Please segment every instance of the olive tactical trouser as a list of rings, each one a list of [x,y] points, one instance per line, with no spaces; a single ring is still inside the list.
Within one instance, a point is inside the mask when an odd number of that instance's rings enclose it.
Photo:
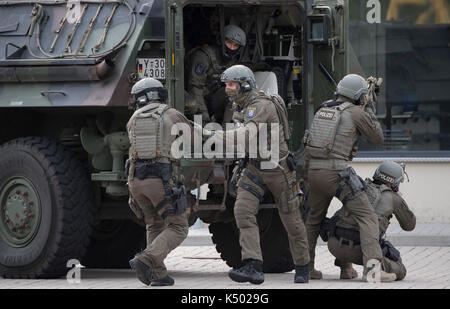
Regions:
[[[159,213],[154,206],[159,204],[164,198],[164,189],[162,180],[159,178],[150,178],[142,180],[135,178],[129,181],[129,189],[131,194],[138,204],[143,213],[147,231],[147,245],[146,249],[135,255],[138,259],[147,265],[152,269],[152,277],[156,280],[163,278],[167,275],[167,270],[164,264],[164,260],[171,251],[180,245],[187,236],[188,232],[188,224],[186,212],[175,215],[169,215],[164,219],[159,215],[163,209]]]
[[[320,230],[320,225],[327,213],[331,201],[336,193],[340,180],[339,171],[331,170],[309,170],[308,175],[310,189],[309,193],[310,211],[306,224],[309,246],[311,263],[314,267],[315,249]],[[359,227],[363,260],[365,266],[368,260],[373,259],[382,260],[382,254],[379,242],[379,231],[378,218],[365,193],[364,191],[355,198],[346,202],[344,206],[346,210],[352,214],[357,222]]]
[[[239,182],[239,186],[237,192],[237,197],[234,209],[234,213],[237,226],[240,232],[239,240],[242,250],[242,259],[254,259],[263,261],[260,243],[260,236],[256,216],[258,212],[258,208],[264,194],[265,190],[259,186],[263,184],[272,193],[277,204],[281,220],[288,234],[289,244],[295,265],[302,266],[309,263],[308,244],[306,237],[306,230],[300,214],[299,205],[293,209],[285,208],[286,203],[280,203],[280,199],[286,197],[289,187],[284,176],[282,171],[278,168],[271,170],[260,170],[249,164]],[[283,168],[287,171],[288,169],[283,160]],[[295,172],[289,172],[291,175],[295,180]],[[258,182],[262,182],[259,185],[252,181],[249,177]]]
[[[330,236],[328,243],[328,248],[331,254],[338,260],[343,264],[348,263],[352,263],[360,265],[363,265],[363,260],[361,247],[360,245],[344,244],[343,240],[340,241],[336,238],[334,236]],[[388,273],[395,273],[397,277],[397,280],[403,280],[406,275],[406,269],[400,257],[397,262],[385,257],[383,257],[381,261],[381,265],[383,270]]]

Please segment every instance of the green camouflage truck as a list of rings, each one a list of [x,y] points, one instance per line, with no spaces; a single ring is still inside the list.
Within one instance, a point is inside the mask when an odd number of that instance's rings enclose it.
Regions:
[[[145,247],[145,228],[134,217],[128,207],[128,192],[124,167],[129,145],[125,125],[132,112],[128,108],[130,89],[136,81],[145,76],[157,78],[168,87],[170,104],[184,112],[185,96],[184,56],[196,45],[221,43],[221,30],[228,23],[240,25],[247,33],[248,43],[240,58],[243,63],[266,63],[277,76],[277,86],[287,105],[293,134],[290,145],[292,151],[300,153],[303,134],[315,107],[333,94],[336,82],[348,72],[346,51],[347,1],[284,0],[280,1],[252,0],[209,1],[203,0],[70,0],[0,1],[0,165],[0,275],[6,278],[54,278],[67,274],[67,261],[77,258],[85,267],[108,268],[127,267],[127,261],[138,251]],[[183,160],[180,171],[185,177],[188,189],[192,190],[205,183],[209,184],[208,200],[198,200],[191,195],[189,211],[191,225],[198,218],[207,223],[218,252],[229,265],[235,267],[241,263],[237,229],[233,217],[233,198],[226,192],[234,162],[198,158]],[[287,238],[272,199],[267,196],[258,215],[265,272],[285,272],[293,269]]]

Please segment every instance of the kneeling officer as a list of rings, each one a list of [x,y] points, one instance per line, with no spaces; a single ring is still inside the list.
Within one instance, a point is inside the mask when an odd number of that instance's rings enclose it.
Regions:
[[[404,175],[403,168],[397,163],[390,161],[386,161],[377,168],[373,176],[373,180],[369,179],[365,180],[366,186],[366,192],[370,202],[378,216],[380,236],[386,235],[385,234],[393,214],[397,219],[401,228],[406,231],[410,231],[414,229],[416,224],[416,217],[408,207],[407,203],[398,193],[399,185],[404,179]],[[347,211],[345,205],[341,209],[337,211],[333,217],[321,226],[321,237],[325,242],[328,237],[328,247],[331,254],[336,257],[335,265],[341,267],[341,279],[351,279],[356,277],[357,273],[352,267],[352,263],[362,265],[363,260],[362,248],[361,250],[359,228],[354,216]],[[386,273],[382,274],[380,280],[385,281],[402,280],[406,275],[406,269],[403,263],[398,250],[393,247],[391,243],[380,237],[380,245],[383,255],[381,262],[381,268]]]
[[[172,173],[173,164],[177,162],[171,157],[170,149],[172,142],[177,137],[170,134],[173,124],[182,123],[190,124],[185,117],[175,109],[165,104],[167,99],[167,91],[158,80],[151,78],[144,78],[136,83],[131,89],[132,103],[136,109],[127,125],[127,129],[131,145],[129,152],[129,174],[128,179],[130,194],[130,207],[139,219],[144,219],[147,231],[147,247],[130,261],[131,268],[135,270],[140,281],[147,285],[158,286],[174,285],[174,281],[168,274],[163,261],[170,252],[182,243],[188,233],[188,224],[186,210],[186,196],[184,188],[180,182],[174,181]]]

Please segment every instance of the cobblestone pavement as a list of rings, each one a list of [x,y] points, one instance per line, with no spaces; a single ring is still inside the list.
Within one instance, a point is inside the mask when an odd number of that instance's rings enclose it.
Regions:
[[[431,247],[435,246],[442,247],[446,247],[450,246],[450,223],[417,223],[415,229],[409,232],[402,230],[400,226],[397,222],[393,222],[389,226],[388,232],[386,238],[396,246],[427,246]],[[213,245],[210,234],[206,225],[202,228],[190,229],[188,238],[184,241],[183,245]],[[319,237],[318,242],[319,245],[323,245],[324,243]]]
[[[371,284],[360,282],[362,267],[356,265],[355,267],[359,274],[358,279],[350,280],[339,280],[339,269],[333,265],[334,259],[329,253],[326,246],[317,246],[316,265],[324,274],[324,280],[313,280],[308,284],[293,284],[293,272],[280,274],[265,274],[265,281],[262,285],[240,284],[231,281],[227,275],[229,268],[221,259],[213,246],[180,246],[169,255],[166,262],[169,273],[176,281],[175,286],[163,289],[261,289],[325,289],[329,288],[338,289],[414,289],[418,288],[431,289],[450,288],[450,247],[419,247],[403,246],[398,248],[408,271],[406,279],[400,282]],[[134,273],[130,269],[111,270],[89,269],[81,269],[81,282],[69,284],[66,279],[26,280],[0,279],[0,289],[13,289],[17,288],[26,289],[126,289],[161,289],[142,285],[136,278]]]

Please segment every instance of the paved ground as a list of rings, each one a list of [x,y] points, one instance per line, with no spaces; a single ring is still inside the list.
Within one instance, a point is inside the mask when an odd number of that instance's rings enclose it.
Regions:
[[[386,238],[396,246],[442,246],[446,247],[450,246],[450,224],[442,223],[417,223],[415,229],[410,232],[403,231],[398,224],[394,222],[389,225],[388,233]],[[184,241],[183,245],[213,245],[208,229],[202,225],[202,228],[191,229],[189,233],[189,237]],[[319,237],[319,246],[324,244]]]
[[[281,274],[265,274],[265,281],[262,285],[240,284],[231,281],[227,275],[229,268],[220,258],[214,247],[210,245],[206,229],[191,230],[188,238],[183,245],[172,252],[167,259],[167,266],[176,281],[176,285],[165,289],[297,289],[322,289],[326,288],[345,289],[371,289],[375,288],[388,289],[414,289],[418,288],[431,289],[450,289],[450,246],[442,246],[442,241],[449,241],[450,225],[418,225],[419,232],[409,239],[401,237],[400,232],[396,233],[394,226],[391,235],[397,237],[397,245],[408,242],[415,238],[417,243],[422,244],[426,238],[429,242],[428,246],[418,245],[402,245],[398,247],[408,271],[405,280],[398,282],[381,284],[368,284],[360,281],[362,269],[360,266],[355,266],[360,275],[358,279],[350,280],[339,280],[339,269],[333,265],[334,258],[330,255],[325,245],[317,247],[316,262],[317,268],[324,272],[324,280],[312,281],[305,285],[293,284],[293,272]],[[13,289],[17,288],[28,289],[107,289],[111,288],[120,289],[156,289],[146,287],[139,282],[132,271],[127,269],[115,270],[81,269],[81,283],[68,283],[66,278],[47,280],[22,280],[0,279],[0,289]]]

